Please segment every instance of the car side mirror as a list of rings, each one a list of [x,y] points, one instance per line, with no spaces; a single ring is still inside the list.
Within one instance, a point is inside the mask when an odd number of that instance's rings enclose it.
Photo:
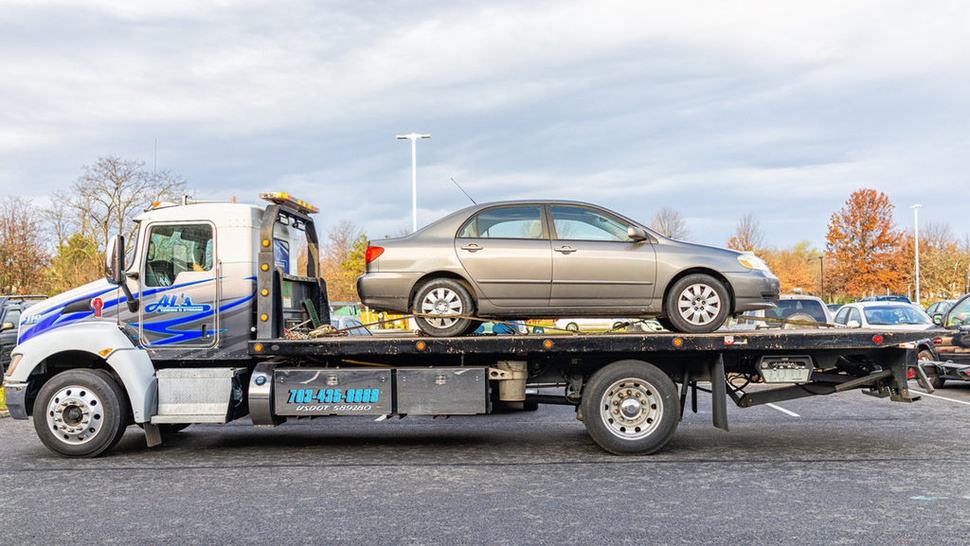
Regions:
[[[847,327],[852,328],[859,328],[861,327],[861,323],[859,321],[855,320],[849,320],[846,324]]]
[[[0,327],[0,331],[5,331],[10,330],[15,328],[15,325],[11,322],[4,322]]]
[[[933,315],[932,319],[933,323],[939,326],[943,326],[943,315],[938,313]]]
[[[628,226],[627,236],[636,242],[640,242],[648,240],[647,232],[638,226]]]

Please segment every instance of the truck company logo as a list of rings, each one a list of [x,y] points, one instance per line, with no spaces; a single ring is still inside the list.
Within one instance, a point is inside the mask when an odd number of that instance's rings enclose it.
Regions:
[[[160,313],[164,314],[171,313],[197,313],[210,311],[213,308],[207,304],[194,305],[190,298],[183,293],[178,296],[170,295],[161,297],[157,302],[147,305],[144,310],[148,313]]]

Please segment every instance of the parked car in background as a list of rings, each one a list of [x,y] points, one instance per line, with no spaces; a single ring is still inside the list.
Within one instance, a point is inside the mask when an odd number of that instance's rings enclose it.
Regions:
[[[937,315],[941,315],[941,317],[946,314],[947,310],[954,304],[956,300],[940,300],[931,304],[926,310],[927,314],[932,318]]]
[[[11,352],[16,345],[21,312],[47,296],[4,296],[0,306],[0,377],[4,373],[11,357]]]
[[[823,300],[815,296],[795,294],[784,294],[780,296],[778,307],[770,310],[764,310],[748,311],[738,317],[737,324],[732,328],[741,330],[750,329],[785,328],[813,327],[806,323],[826,324],[832,323],[833,317]],[[788,325],[780,320],[789,320],[794,322]]]
[[[831,304],[826,304],[826,306],[833,317],[833,319],[835,315],[844,304],[842,303],[829,303]]]
[[[366,272],[356,283],[362,303],[372,310],[415,314],[418,327],[431,336],[460,336],[475,329],[480,319],[503,319],[581,317],[621,317],[656,318],[669,330],[695,333],[715,331],[731,315],[750,310],[775,308],[780,284],[767,265],[753,254],[673,240],[616,213],[591,204],[566,201],[524,201],[476,205],[453,213],[406,237],[373,241],[366,251]]]
[[[863,302],[888,301],[908,303],[912,303],[909,297],[901,295],[884,294],[886,295],[875,295],[863,297],[860,301]]]
[[[834,323],[842,327],[906,330],[931,330],[939,328],[919,305],[894,301],[868,301],[849,303],[844,305],[835,316]]]
[[[945,329],[933,338],[936,353],[935,364],[923,365],[923,369],[934,388],[941,388],[947,380],[970,381],[970,293],[955,301],[943,315],[937,313],[933,315],[933,322]]]
[[[553,321],[555,330],[564,330],[572,332],[582,332],[605,331],[609,330],[618,332],[625,331],[638,331],[642,330],[637,319],[623,318],[564,318]]]

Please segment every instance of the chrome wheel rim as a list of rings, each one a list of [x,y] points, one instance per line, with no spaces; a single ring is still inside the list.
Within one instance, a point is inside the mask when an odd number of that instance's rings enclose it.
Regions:
[[[425,320],[432,326],[436,328],[447,328],[452,326],[458,322],[459,318],[452,318],[447,315],[462,315],[464,311],[462,300],[458,293],[447,288],[437,288],[426,293],[421,302],[420,311],[421,315],[442,315],[441,317],[435,316],[427,316],[421,317]]]
[[[712,323],[722,309],[723,302],[715,289],[707,284],[699,283],[687,286],[679,295],[677,308],[680,315],[687,322],[696,326],[702,326]]]
[[[664,409],[662,400],[653,385],[637,378],[626,378],[614,382],[604,393],[601,399],[601,417],[608,430],[615,436],[625,439],[634,440],[646,437],[653,433],[660,424]]]
[[[61,389],[50,399],[47,409],[47,422],[49,426],[62,442],[72,445],[80,445],[88,442],[97,436],[104,424],[102,402],[89,388],[73,385]]]

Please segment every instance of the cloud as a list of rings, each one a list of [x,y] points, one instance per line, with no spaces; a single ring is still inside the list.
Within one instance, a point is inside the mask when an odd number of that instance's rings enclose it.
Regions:
[[[970,7],[958,2],[820,2],[797,4],[765,1],[635,2],[604,1],[480,2],[79,2],[2,1],[0,70],[0,184],[39,200],[68,187],[86,165],[107,154],[136,159],[182,174],[200,196],[254,199],[259,190],[284,189],[320,205],[329,220],[352,219],[372,234],[395,234],[410,227],[410,149],[394,135],[418,130],[434,137],[419,144],[419,217],[425,222],[468,203],[451,177],[479,200],[561,196],[599,202],[645,222],[664,205],[679,210],[695,239],[723,245],[743,213],[754,212],[775,246],[808,239],[820,246],[828,218],[855,188],[872,187],[885,191],[902,208],[921,199],[925,213],[951,219],[956,234],[970,231],[954,200],[930,201],[964,183],[969,36],[962,28]]]

